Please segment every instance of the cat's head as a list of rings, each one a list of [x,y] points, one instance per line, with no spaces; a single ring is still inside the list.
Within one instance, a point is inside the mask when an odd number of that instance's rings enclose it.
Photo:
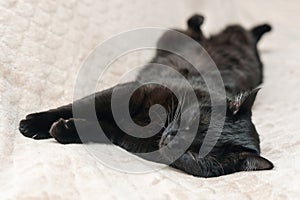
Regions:
[[[224,124],[211,120],[211,107],[202,105],[201,109],[200,118],[196,118],[198,114],[196,105],[191,105],[187,108],[183,110],[183,113],[174,115],[179,119],[174,119],[167,127],[164,132],[173,132],[182,131],[185,140],[188,139],[196,141],[192,145],[194,144],[199,147],[203,145],[205,134],[207,133],[208,127],[211,128],[212,132],[221,130],[221,134],[212,135],[212,137],[216,138],[216,143],[212,142],[213,148],[212,153],[221,155],[225,152],[229,155],[233,155],[234,163],[236,163],[235,170],[239,171],[272,169],[273,165],[270,161],[260,156],[259,138],[258,133],[252,121],[252,107],[256,98],[259,89],[258,88],[251,91],[239,93],[232,98],[227,98],[227,109]],[[190,131],[195,124],[199,124],[197,138],[189,138]],[[179,113],[178,108],[176,111]],[[182,128],[179,128],[180,124]]]
[[[272,169],[273,165],[270,161],[260,156],[259,136],[255,126],[252,121],[252,107],[256,98],[258,92],[261,88],[257,88],[251,91],[243,92],[234,96],[234,98],[227,100],[228,107],[224,126],[221,138],[221,142],[227,143],[232,145],[232,151],[236,152],[236,161],[238,165],[237,168],[242,171]]]
[[[227,110],[225,122],[222,135],[226,140],[232,140],[236,144],[240,145],[247,149],[259,154],[260,153],[259,140],[259,136],[255,126],[252,121],[252,108],[256,98],[258,92],[261,88],[257,88],[251,91],[242,92],[236,95],[232,98],[227,98]]]

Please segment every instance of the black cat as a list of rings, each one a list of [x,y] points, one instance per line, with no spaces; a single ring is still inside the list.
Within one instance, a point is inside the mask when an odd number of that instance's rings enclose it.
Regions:
[[[194,15],[188,21],[188,30],[180,32],[192,38],[204,47],[216,64],[224,84],[226,93],[226,109],[224,126],[219,126],[217,121],[211,121],[212,106],[207,86],[201,75],[185,60],[179,56],[159,49],[154,59],[140,72],[136,82],[125,83],[87,97],[65,106],[43,112],[30,114],[20,122],[19,129],[24,136],[39,139],[54,138],[62,144],[87,142],[111,142],[124,148],[132,153],[144,153],[156,151],[170,144],[175,152],[189,138],[189,128],[198,125],[196,136],[183,154],[175,159],[170,165],[193,175],[203,177],[211,177],[223,175],[239,171],[262,170],[272,169],[274,164],[260,156],[259,137],[254,125],[251,120],[251,109],[258,91],[257,86],[263,82],[262,66],[257,49],[257,44],[263,34],[271,30],[270,26],[266,24],[255,27],[250,30],[246,30],[239,25],[229,26],[219,34],[206,38],[202,33],[201,28],[204,18],[199,15]],[[117,124],[114,119],[111,107],[112,90],[117,91],[118,98],[122,99],[122,95],[126,95],[133,88],[140,86],[132,95],[130,100],[129,109],[132,119],[137,125],[146,126],[150,121],[149,110],[152,105],[159,104],[163,106],[167,112],[167,119],[158,133],[150,137],[144,138],[135,137],[125,133]],[[150,63],[160,63],[171,67],[180,73],[190,83],[197,98],[197,105],[191,105],[187,103],[191,94],[187,92],[184,96],[183,103],[179,100],[171,90],[164,86],[155,83],[139,86],[141,80],[163,79],[179,91],[186,91],[177,75],[161,71],[156,67],[152,67]],[[199,156],[199,151],[209,127],[210,121],[214,128],[221,130],[221,134],[209,153],[203,157]],[[171,32],[166,32],[157,43],[158,48],[164,44],[178,45],[192,57],[199,58],[199,52],[191,50],[189,46],[178,42]],[[87,118],[73,118],[72,106],[75,106],[84,112],[89,112],[92,98],[95,98],[97,121]],[[97,122],[101,125],[106,137],[99,137],[97,130],[93,127]],[[86,130],[84,137],[79,137],[75,126],[75,122]],[[149,158],[154,161],[163,162],[172,158],[162,153],[161,158]],[[193,106],[197,106],[200,110],[201,115],[196,117]],[[176,138],[178,131],[184,132],[183,136]],[[208,67],[199,60],[201,66],[204,70]],[[185,102],[187,107],[180,110]],[[181,120],[181,115],[185,115],[185,119]],[[184,128],[179,130],[181,124]],[[126,131],[130,130],[129,124]],[[218,88],[214,92],[218,94]]]

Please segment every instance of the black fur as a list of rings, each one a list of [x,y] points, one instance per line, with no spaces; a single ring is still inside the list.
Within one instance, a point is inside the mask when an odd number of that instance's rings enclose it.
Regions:
[[[204,18],[200,15],[195,15],[188,20],[188,29],[180,32],[190,36],[204,47],[216,64],[220,72],[225,86],[227,98],[227,107],[225,123],[220,137],[210,153],[202,158],[198,154],[210,122],[211,110],[210,96],[203,80],[199,73],[185,60],[173,54],[159,50],[151,62],[139,74],[137,82],[132,82],[116,86],[110,89],[96,93],[95,101],[98,121],[92,121],[88,119],[74,119],[72,113],[72,104],[64,106],[44,112],[31,114],[20,122],[19,130],[24,136],[36,139],[43,139],[53,137],[59,142],[65,144],[87,142],[112,142],[131,152],[137,153],[154,151],[170,144],[180,147],[189,137],[189,130],[185,129],[185,135],[176,141],[174,136],[178,133],[178,123],[185,123],[187,127],[195,125],[199,125],[196,137],[185,153],[169,165],[193,175],[203,177],[210,177],[223,175],[239,171],[260,170],[272,169],[274,164],[260,156],[259,137],[254,125],[251,120],[251,109],[258,91],[257,87],[263,80],[262,64],[258,55],[257,44],[263,34],[272,28],[268,25],[263,25],[247,30],[238,25],[229,26],[218,34],[207,38],[202,34],[201,28]],[[196,121],[191,110],[186,110],[190,116],[186,122],[179,121],[177,111],[180,106],[178,100],[169,89],[157,84],[148,84],[137,89],[131,98],[130,105],[130,113],[135,123],[142,126],[150,122],[148,112],[151,105],[160,104],[167,110],[169,119],[159,133],[149,138],[137,138],[124,133],[115,123],[111,109],[111,97],[113,89],[119,91],[120,97],[138,84],[140,80],[148,80],[162,78],[180,91],[185,91],[175,74],[165,74],[156,68],[151,66],[152,62],[164,64],[172,67],[184,76],[191,84],[197,97],[201,113],[200,119]],[[158,47],[166,43],[176,44],[176,39],[167,31],[158,42]],[[84,140],[79,138],[74,122],[75,121],[85,127],[87,135]],[[73,103],[78,106],[85,112],[93,95]],[[98,131],[93,129],[94,123],[99,123],[108,138],[101,138],[95,137]],[[190,52],[194,58],[199,58],[199,52]],[[189,47],[181,44],[184,50],[190,51]],[[185,94],[185,101],[189,100],[189,94]],[[218,122],[212,122],[214,126],[218,128]],[[159,161],[160,158],[152,158],[152,160]]]

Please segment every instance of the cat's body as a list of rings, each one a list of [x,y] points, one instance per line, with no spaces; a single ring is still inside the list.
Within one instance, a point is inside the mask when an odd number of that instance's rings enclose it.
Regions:
[[[71,104],[44,112],[29,115],[21,121],[19,129],[23,135],[37,139],[41,139],[53,137],[59,142],[64,143],[97,142],[108,142],[96,137],[97,133],[92,126],[99,122],[109,140],[131,152],[144,153],[155,151],[164,147],[172,141],[173,146],[180,148],[180,144],[189,138],[189,128],[195,124],[199,126],[195,138],[182,155],[177,158],[170,165],[195,176],[208,177],[224,175],[238,171],[272,169],[272,163],[260,156],[259,138],[251,119],[251,109],[257,93],[256,87],[262,82],[262,64],[258,55],[257,43],[262,35],[271,29],[268,25],[258,26],[248,31],[239,26],[230,26],[220,33],[207,39],[203,35],[200,28],[203,21],[203,16],[195,15],[188,20],[189,29],[181,32],[191,37],[203,46],[216,64],[223,80],[227,96],[224,128],[221,127],[222,132],[215,145],[205,157],[199,157],[199,151],[209,126],[212,108],[211,107],[210,94],[200,74],[185,60],[173,54],[159,50],[154,58],[140,73],[136,81],[116,86],[110,89],[95,94],[95,104],[98,121],[93,121],[87,118],[79,119],[74,119]],[[150,122],[149,109],[153,104],[160,104],[167,110],[168,120],[164,123],[164,127],[156,135],[146,138],[139,138],[131,136],[122,131],[115,122],[111,109],[111,98],[113,89],[119,94],[119,98],[122,99],[122,95],[126,95],[131,88],[139,86],[140,82],[161,79],[179,91],[186,91],[185,87],[181,82],[178,75],[164,72],[156,67],[152,67],[150,63],[159,63],[171,67],[180,73],[191,84],[197,99],[197,106],[202,114],[197,118],[195,113],[187,108],[188,116],[183,122],[178,119],[178,110],[182,104],[168,88],[157,84],[149,84],[138,88],[131,97],[129,109],[133,121],[140,126],[145,126]],[[167,43],[176,43],[176,38],[168,31],[161,38],[158,43],[158,47]],[[77,101],[73,104],[84,111],[88,109],[92,96]],[[201,62],[197,51],[193,51],[187,46],[180,44],[182,49],[197,61]],[[74,121],[87,129],[85,138],[80,138],[74,125]],[[179,124],[184,124],[185,128],[182,136],[174,143]],[[188,101],[190,94],[186,93],[184,101]],[[203,65],[202,71],[205,72],[207,66]],[[161,158],[152,158],[157,162]]]

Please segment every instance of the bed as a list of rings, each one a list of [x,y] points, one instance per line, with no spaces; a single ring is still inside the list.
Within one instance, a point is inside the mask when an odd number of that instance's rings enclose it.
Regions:
[[[287,2],[278,0],[262,1],[257,0],[249,2],[234,0],[223,1],[219,0],[200,0],[176,1],[172,0],[158,1],[134,0],[127,2],[120,0],[105,1],[89,0],[1,0],[0,5],[0,127],[0,199],[182,199],[298,199],[300,194],[300,137],[299,130],[300,108],[299,94],[300,76],[299,60],[300,42],[300,4],[297,0]],[[247,28],[259,23],[269,22],[273,27],[273,31],[265,36],[260,43],[259,47],[264,65],[264,83],[256,101],[253,111],[253,120],[260,134],[262,155],[274,163],[275,167],[272,171],[242,172],[215,178],[197,178],[159,164],[160,170],[141,173],[122,172],[106,165],[93,157],[82,144],[61,145],[52,139],[38,141],[26,138],[18,132],[18,123],[26,114],[55,107],[72,101],[75,81],[78,72],[85,59],[98,44],[121,32],[140,27],[185,28],[186,19],[194,13],[202,13],[206,18],[203,28],[206,35],[217,32],[228,24],[241,23]],[[152,54],[146,51],[127,58],[122,58],[113,64],[98,88],[106,88],[117,83],[120,77],[134,66],[143,64]],[[118,162],[116,154],[120,153],[130,169],[136,167],[132,163],[134,157],[113,146],[103,144],[101,147],[103,155],[109,156],[114,164]]]

